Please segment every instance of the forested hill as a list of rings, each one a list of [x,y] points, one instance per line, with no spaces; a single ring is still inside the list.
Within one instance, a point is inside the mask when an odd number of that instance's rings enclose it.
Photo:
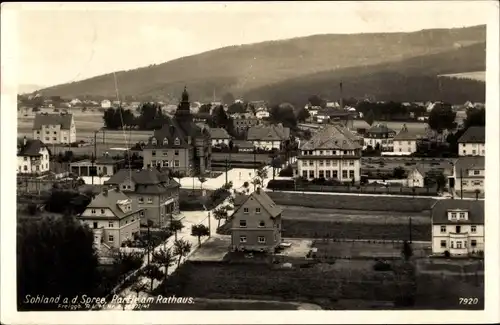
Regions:
[[[467,100],[485,102],[485,82],[475,80],[441,77],[437,75],[455,72],[484,71],[486,66],[486,43],[476,44],[432,55],[421,56],[400,61],[369,66],[350,68],[318,73],[269,85],[249,91],[244,97],[250,100],[264,98],[273,103],[279,103],[286,101],[296,105],[304,105],[311,94],[317,94],[323,98],[336,99],[340,98],[339,82],[343,82],[343,97],[361,98],[366,97],[377,100],[406,102],[404,101],[426,101],[440,100],[452,103],[463,103]]]
[[[364,73],[368,67],[390,68],[395,64],[402,68],[412,58],[430,56],[464,48],[470,45],[485,42],[486,36],[485,25],[465,28],[447,29],[435,29],[406,33],[351,34],[347,35],[329,34],[237,46],[232,46],[174,60],[161,64],[117,73],[120,94],[124,96],[158,96],[164,100],[177,99],[184,85],[188,85],[192,99],[200,101],[211,100],[214,93],[219,98],[228,91],[238,97],[246,94],[257,94],[267,87],[270,92],[273,86],[291,79],[310,81],[311,75],[333,70],[346,71],[351,68],[349,76],[354,78],[358,72]],[[64,97],[78,97],[87,95],[115,97],[113,74],[108,74],[76,82],[50,87],[41,91],[44,96],[56,95]],[[484,52],[482,56],[471,57],[470,65],[484,65]],[[444,71],[452,73],[463,72],[466,67],[462,65]],[[381,85],[371,85],[365,91],[369,92],[373,88]],[[416,73],[416,69],[405,69],[409,72]],[[445,73],[439,69],[433,69],[434,72]],[[372,74],[384,72],[372,70]],[[398,72],[393,68],[391,75]],[[382,80],[376,77],[373,81]]]

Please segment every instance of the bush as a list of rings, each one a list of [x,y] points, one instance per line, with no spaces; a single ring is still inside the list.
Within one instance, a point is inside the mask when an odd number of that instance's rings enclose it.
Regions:
[[[287,167],[281,170],[280,169],[279,176],[282,177],[293,177],[293,169],[291,165],[288,165]]]
[[[373,269],[376,271],[391,271],[392,269],[392,268],[391,264],[382,261],[378,261],[374,264]]]
[[[274,179],[276,180],[269,180],[268,185],[267,183],[267,188],[271,189],[284,190],[289,190],[287,189],[293,190],[295,187],[295,181],[293,180],[278,180]]]

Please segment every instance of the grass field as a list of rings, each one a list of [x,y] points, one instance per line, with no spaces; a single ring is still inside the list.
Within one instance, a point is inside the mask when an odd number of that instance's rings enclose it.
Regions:
[[[324,240],[315,240],[312,246],[318,249],[316,256],[318,258],[343,258],[347,257],[356,259],[361,258],[382,258],[401,258],[402,245],[400,242],[396,243],[366,242],[342,242],[322,239]],[[419,244],[413,243],[413,257],[424,257],[430,254],[426,244]]]
[[[313,194],[305,194],[298,192],[294,193],[272,192],[267,192],[276,204],[290,206],[300,206],[313,208],[336,209],[375,211],[413,212],[422,212],[430,209],[436,200],[429,198],[415,198],[393,197],[376,197],[349,195],[335,195]]]

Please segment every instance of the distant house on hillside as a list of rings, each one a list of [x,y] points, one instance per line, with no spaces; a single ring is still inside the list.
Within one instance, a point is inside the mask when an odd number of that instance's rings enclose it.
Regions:
[[[106,99],[104,100],[102,100],[101,103],[101,108],[102,108],[106,109],[111,108],[112,102]]]
[[[81,104],[82,104],[82,101],[80,99],[76,98],[74,100],[73,98],[70,102],[71,105],[74,106]]]
[[[281,244],[281,230],[282,208],[276,205],[263,189],[258,188],[248,196],[238,198],[238,203],[231,219],[231,238],[233,251],[249,251],[274,252],[275,248]]]
[[[76,128],[73,116],[72,114],[64,114],[66,113],[56,114],[40,113],[35,116],[35,118],[32,130],[34,139],[40,140],[47,144],[68,144],[76,142]]]

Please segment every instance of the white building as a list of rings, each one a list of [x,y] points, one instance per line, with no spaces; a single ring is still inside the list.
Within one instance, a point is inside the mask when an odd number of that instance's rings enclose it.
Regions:
[[[355,183],[360,181],[360,162],[362,145],[358,143],[355,135],[351,133],[348,129],[339,124],[332,124],[323,127],[308,141],[301,146],[297,161],[295,175],[311,180],[317,178],[334,179],[346,182],[350,182],[354,179]]]
[[[449,252],[450,256],[465,256],[482,251],[484,252],[484,201],[478,200],[438,200],[432,208],[432,252],[437,255],[446,254],[445,251]]]
[[[111,107],[112,105],[111,101],[110,101],[106,99],[106,100],[101,101],[101,108],[102,108],[106,109]]]
[[[247,141],[249,141],[253,144],[255,148],[259,148],[264,150],[281,149],[285,141],[290,139],[290,129],[279,124],[280,125],[273,125],[265,126],[261,125],[250,127],[247,134]]]
[[[381,151],[393,151],[393,139],[397,133],[394,130],[390,129],[384,124],[378,124],[371,127],[367,130],[363,136],[364,142],[363,149],[366,149],[368,147],[375,148],[379,147]]]
[[[41,174],[50,170],[50,153],[46,145],[42,141],[38,140],[27,140],[25,137],[18,147],[17,160],[17,173],[22,174]]]
[[[269,118],[270,114],[269,112],[263,109],[259,110],[255,113],[255,116],[259,119]]]
[[[73,99],[70,101],[71,106],[72,105],[73,106],[77,105],[82,104],[82,101],[77,98]]]
[[[459,144],[458,153],[459,156],[485,156],[485,127],[473,126],[467,129],[463,135],[459,138],[458,143]]]
[[[211,138],[211,145],[214,146],[219,146],[224,145],[229,146],[230,141],[231,137],[225,129],[221,128],[210,128],[209,130]]]
[[[76,142],[76,128],[73,116],[74,115],[65,113],[57,114],[40,113],[35,116],[35,118],[32,130],[34,139],[42,141],[46,144],[68,144]]]
[[[409,155],[417,151],[417,147],[418,143],[426,138],[425,131],[415,130],[409,130],[405,124],[398,134],[396,134],[392,140],[393,144],[393,152],[399,155]]]
[[[469,157],[461,157],[453,162],[453,177],[455,180],[454,188],[457,193],[461,191],[470,193],[479,190],[480,193],[484,193],[485,164],[485,157],[481,156],[471,156]]]

